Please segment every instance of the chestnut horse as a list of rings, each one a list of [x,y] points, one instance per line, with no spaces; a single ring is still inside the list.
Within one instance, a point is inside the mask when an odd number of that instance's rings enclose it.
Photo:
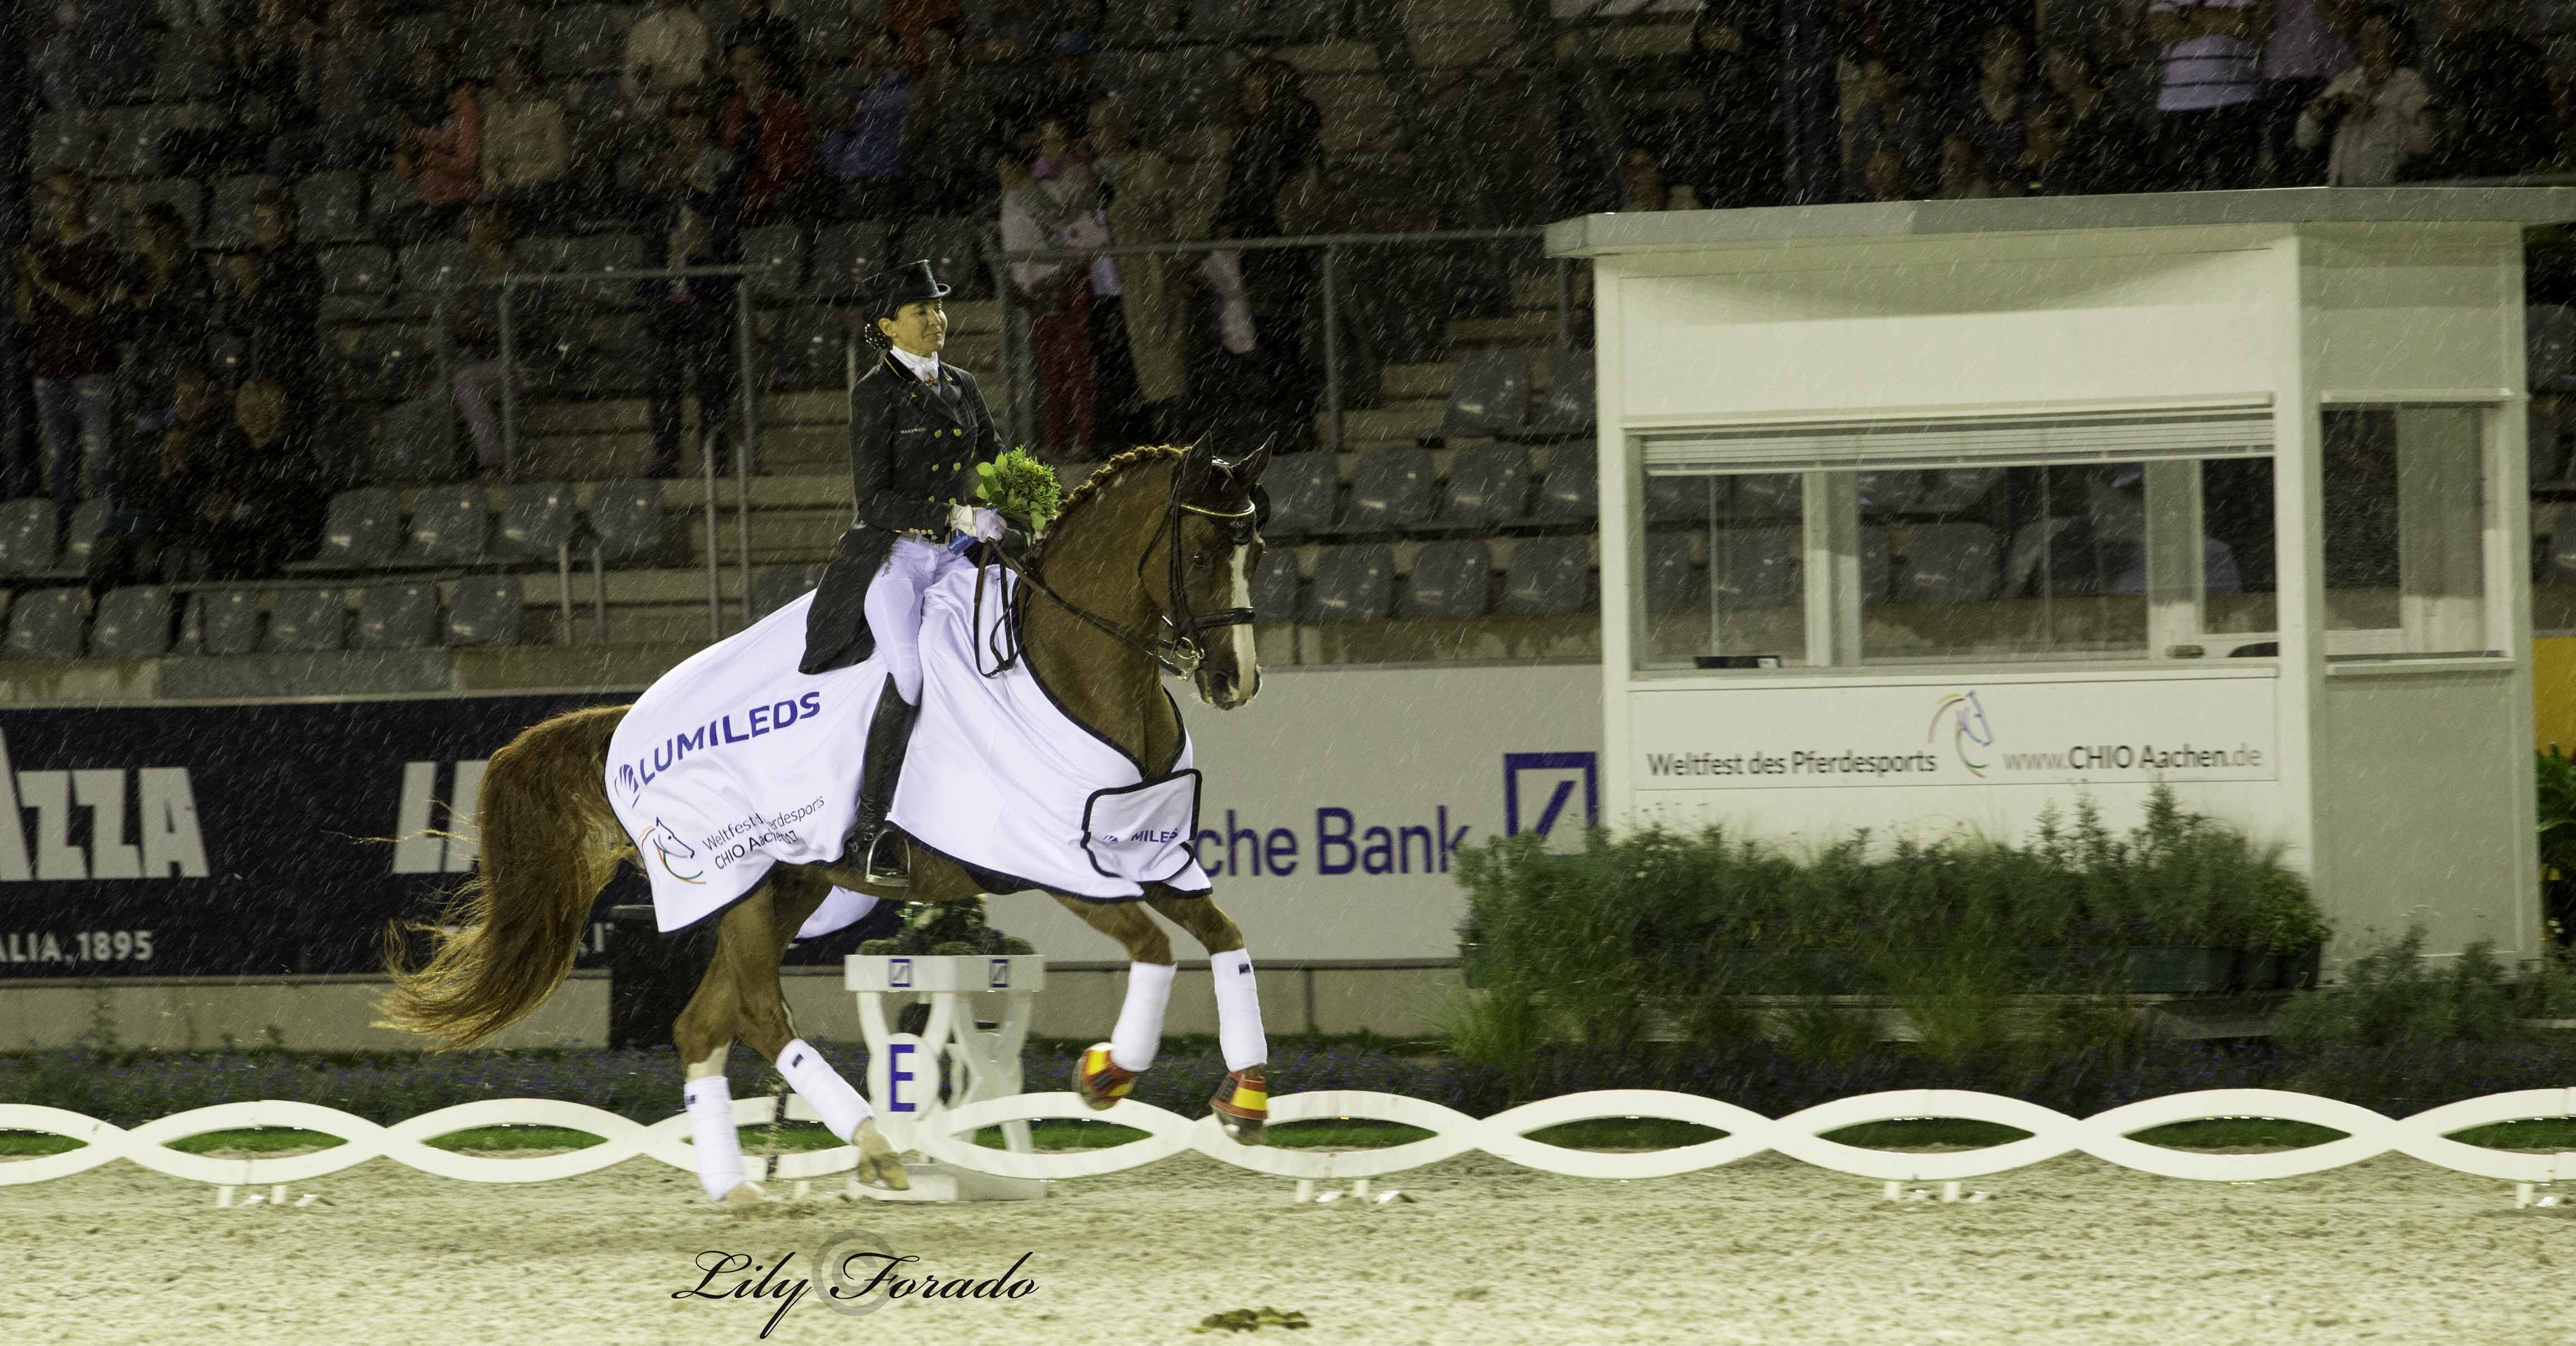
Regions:
[[[1188,674],[1205,703],[1228,711],[1251,701],[1260,684],[1250,621],[1249,579],[1260,557],[1256,485],[1270,450],[1229,462],[1200,447],[1140,447],[1110,461],[1067,495],[1042,544],[1020,563],[1019,653],[1072,716],[1124,750],[1152,777],[1172,770],[1184,745],[1183,725],[1159,678],[1163,667]],[[609,806],[605,757],[626,706],[572,711],[529,728],[491,758],[479,791],[480,867],[438,921],[390,926],[384,959],[395,986],[382,1003],[383,1025],[423,1034],[440,1050],[471,1046],[534,1010],[568,975],[600,887],[637,850]],[[871,888],[854,863],[773,867],[761,889],[719,913],[712,964],[673,1027],[694,1117],[711,1110],[695,1129],[700,1172],[712,1198],[738,1205],[763,1199],[758,1184],[744,1181],[724,1090],[724,1061],[737,1038],[780,1067],[826,1118],[859,1153],[859,1181],[888,1189],[909,1187],[901,1166],[854,1091],[818,1059],[780,1057],[797,1041],[777,972],[786,944],[834,886],[897,901],[942,902],[977,897],[979,884],[954,862],[914,847],[909,888]],[[1267,1113],[1263,1039],[1242,934],[1211,897],[1147,884],[1143,897],[1118,902],[1051,893],[1060,904],[1126,949],[1132,965],[1116,1042],[1095,1044],[1075,1066],[1073,1086],[1093,1109],[1111,1108],[1152,1059],[1172,972],[1172,943],[1148,909],[1190,933],[1221,972],[1218,1003],[1230,1070],[1210,1102],[1223,1130],[1241,1144],[1259,1144]],[[404,931],[427,933],[434,949],[425,965],[409,966]]]

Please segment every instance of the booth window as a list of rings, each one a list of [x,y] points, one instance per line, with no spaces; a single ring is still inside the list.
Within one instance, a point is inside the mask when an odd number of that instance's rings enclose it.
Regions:
[[[1640,663],[1646,669],[2210,658],[2269,652],[2274,620],[2269,410],[2247,409],[2071,418],[1764,428],[1647,440],[1644,446],[1645,595]]]
[[[2325,408],[2321,418],[2324,578],[2328,656],[2342,659],[2440,654],[2483,654],[2492,648],[2487,602],[2484,437],[2489,410],[2475,406],[2345,406]]]

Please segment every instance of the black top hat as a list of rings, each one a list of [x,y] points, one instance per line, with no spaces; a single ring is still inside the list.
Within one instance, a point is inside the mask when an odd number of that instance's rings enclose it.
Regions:
[[[869,278],[860,289],[870,317],[893,316],[906,304],[941,299],[951,293],[951,287],[936,281],[927,258],[885,270]]]

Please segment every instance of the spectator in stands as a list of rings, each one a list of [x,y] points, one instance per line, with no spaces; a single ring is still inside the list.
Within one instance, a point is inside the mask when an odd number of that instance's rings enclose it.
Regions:
[[[1863,167],[1865,200],[1879,202],[1892,202],[1913,199],[1918,196],[1907,157],[1891,145],[1882,145],[1871,153]]]
[[[2010,172],[2023,161],[2025,116],[2030,65],[2030,42],[2025,32],[2010,23],[1989,25],[1980,41],[1977,84],[1957,112],[1959,130],[1977,146],[1984,161],[2000,172]]]
[[[2009,194],[2007,189],[1996,181],[1984,150],[1975,139],[1962,132],[1954,132],[1944,137],[1941,149],[1940,185],[1935,200],[1986,199]]]
[[[905,152],[908,110],[915,104],[912,75],[901,66],[901,40],[891,29],[879,29],[857,42],[849,70],[830,90],[822,154],[824,163],[839,183],[838,218],[857,221],[888,220],[899,225],[911,197]]]
[[[2253,185],[2258,159],[2261,129],[2255,41],[2267,28],[2263,8],[2273,0],[2152,0],[2148,13],[2149,36],[2162,45],[2162,78],[2157,99],[2158,137],[2170,156],[2170,185],[2185,190],[2235,189]]]
[[[468,203],[481,192],[482,108],[473,82],[454,78],[442,47],[424,45],[412,54],[404,97],[395,114],[395,171],[411,188],[416,201],[387,215],[387,231],[396,242],[417,242],[454,230]]]
[[[507,454],[496,409],[505,378],[513,379],[513,389],[524,386],[524,365],[510,367],[503,362],[499,306],[501,287],[486,284],[459,289],[447,305],[445,318],[458,359],[452,382],[452,398],[473,439],[478,481],[498,482],[507,474]],[[497,201],[478,202],[467,214],[468,245],[476,281],[497,282],[516,270],[512,216],[507,206]],[[546,286],[521,287],[510,298],[515,350],[534,351],[544,344]]]
[[[1283,234],[1282,208],[1292,190],[1310,182],[1321,164],[1321,110],[1301,91],[1296,68],[1274,57],[1249,61],[1238,75],[1230,118],[1236,132],[1226,158],[1226,184],[1210,225],[1218,239],[1248,239]],[[1242,280],[1264,354],[1261,364],[1272,384],[1259,396],[1236,399],[1260,406],[1273,425],[1310,427],[1319,382],[1300,344],[1307,304],[1314,293],[1314,254],[1308,249],[1245,250],[1241,259]]]
[[[963,62],[964,28],[955,18],[944,18],[925,24],[918,40],[920,59],[904,121],[904,157],[913,181],[913,197],[919,209],[926,214],[963,214],[975,209],[987,190],[984,166],[991,163],[996,142],[994,98],[986,72]]]
[[[2295,133],[2301,148],[2313,148],[2331,137],[2327,182],[2339,186],[2387,186],[2399,180],[2408,159],[2434,149],[2434,132],[2428,108],[2431,94],[2417,70],[2399,63],[2398,46],[2401,20],[2393,10],[2374,6],[2360,17],[2353,36],[2359,63],[2336,79],[2300,113]]]
[[[271,155],[269,171],[283,175],[306,171],[372,168],[385,161],[392,143],[392,110],[399,88],[396,56],[369,0],[329,0],[324,23],[299,27],[298,127],[281,136]]]
[[[300,58],[295,39],[301,15],[288,0],[261,0],[257,24],[249,29],[205,29],[197,35],[213,95],[195,109],[190,124],[166,131],[157,148],[161,171],[168,175],[210,177],[242,171],[265,161],[269,138],[298,121]]]
[[[65,515],[80,501],[84,464],[91,496],[111,496],[115,466],[114,405],[117,362],[110,335],[108,306],[118,267],[117,255],[105,235],[90,224],[90,188],[78,173],[58,172],[45,183],[51,228],[44,236],[17,249],[18,277],[15,299],[21,348],[29,369],[43,452],[51,465],[52,494]],[[18,464],[11,473],[11,494],[32,494],[36,475],[29,464]]]
[[[1771,36],[1773,11],[1742,0],[1705,8],[1693,25],[1685,77],[1701,98],[1688,141],[1695,148],[1680,165],[1701,204],[1713,208],[1779,205],[1785,189],[1779,51]]]
[[[534,48],[521,47],[502,52],[493,66],[491,93],[484,114],[481,161],[484,195],[507,204],[510,218],[541,227],[569,215],[569,146],[562,104],[542,86]]]
[[[723,276],[675,280],[647,280],[638,284],[653,345],[648,381],[648,415],[654,450],[652,476],[675,477],[680,469],[682,389],[693,389],[698,405],[700,436],[719,474],[728,468],[737,372],[734,335],[734,281]],[[672,95],[666,116],[667,140],[652,177],[643,225],[665,268],[722,265],[740,261],[745,170],[740,157],[721,142],[704,93],[688,89]]]
[[[2442,0],[2439,32],[2424,54],[2421,70],[2429,86],[2439,131],[2439,149],[2431,169],[2440,177],[2492,177],[2519,174],[2550,159],[2556,150],[2556,130],[2548,89],[2546,63],[2540,51],[2509,28],[2491,0]]]
[[[1053,38],[1044,77],[1014,88],[1015,98],[1006,99],[1006,113],[1014,124],[1033,128],[1047,120],[1058,120],[1069,126],[1084,125],[1091,107],[1107,93],[1093,76],[1092,41],[1087,33],[1078,30],[1061,32]],[[1023,149],[1034,149],[1034,144],[1023,144]],[[1015,113],[1007,104],[1017,102]]]
[[[1660,155],[1645,145],[1630,145],[1620,155],[1620,194],[1618,207],[1619,211],[1657,211],[1697,208],[1688,187],[1668,183]]]
[[[1008,91],[1028,88],[1044,76],[1038,66],[1047,45],[1062,28],[1052,0],[999,0],[980,20],[981,39],[974,53],[974,62],[987,68],[998,89],[1005,91],[1006,105],[996,111],[1005,116],[1018,109],[1007,101]]]
[[[2040,68],[2051,95],[2046,109],[2034,102],[2032,115],[2036,122],[2047,122],[2057,146],[2041,158],[2045,166],[2031,175],[2039,195],[2113,194],[2151,189],[2158,179],[2154,146],[2140,121],[2116,101],[2101,82],[2092,54],[2078,42],[2055,42],[2043,51]]]
[[[1873,57],[1862,64],[1863,99],[1855,116],[1844,174],[1845,192],[1854,199],[1887,200],[1878,190],[1896,180],[1884,170],[1873,172],[1870,165],[1882,149],[1893,153],[1904,163],[1903,179],[1910,184],[1927,184],[1938,180],[1939,152],[1930,114],[1915,95],[1911,73],[1889,58]]]
[[[2352,68],[2356,60],[2348,39],[2353,21],[2354,0],[2275,0],[2269,38],[2264,44],[2260,68],[2265,141],[2273,159],[2272,186],[2310,186],[2325,181],[2326,163],[2313,147],[2301,146],[2296,128],[2304,109],[2326,90],[2328,83]]]
[[[656,128],[673,92],[701,87],[706,78],[710,52],[709,30],[691,0],[657,0],[652,10],[634,23],[628,31],[621,71],[621,89],[630,115],[639,129]]]
[[[168,402],[143,418],[136,450],[120,470],[118,509],[93,556],[91,579],[95,588],[138,582],[178,583],[207,578],[212,555],[201,540],[211,494],[222,485],[221,452],[226,425],[224,392],[213,372],[202,362],[186,365],[173,375]]]
[[[197,534],[208,555],[208,579],[252,579],[274,575],[289,561],[317,545],[328,499],[328,475],[314,446],[311,407],[293,405],[282,383],[254,374],[235,392],[232,424],[225,428],[216,453],[214,484],[198,498]]]
[[[1174,255],[1152,254],[1119,257],[1120,316],[1138,401],[1134,438],[1169,443],[1183,433],[1178,414],[1187,389],[1184,349],[1189,308],[1185,264]],[[1180,191],[1170,160],[1159,151],[1133,143],[1133,111],[1124,99],[1113,97],[1093,106],[1089,123],[1092,164],[1106,198],[1111,236],[1126,245],[1171,243],[1184,237]]]
[[[741,7],[735,22],[726,31],[715,49],[729,54],[747,45],[759,46],[769,57],[771,83],[792,93],[802,93],[801,37],[794,23],[777,11],[777,0],[739,0]]]
[[[1088,267],[1074,262],[1012,262],[1010,271],[1017,298],[1030,315],[1031,337],[1044,406],[1044,445],[1079,457],[1095,441],[1096,415],[1089,319],[1093,291]],[[1038,155],[1026,164],[1006,153],[997,167],[1002,194],[1000,229],[1003,251],[1064,250],[1102,246],[1107,238],[1094,219],[1099,206],[1097,178],[1073,153],[1068,127],[1052,118],[1037,128]]]
[[[918,61],[926,54],[926,38],[934,27],[944,26],[962,34],[963,13],[957,0],[887,0],[880,12],[879,23],[883,28],[896,34],[907,59]]]
[[[725,108],[721,129],[722,145],[738,155],[744,166],[742,205],[744,227],[757,226],[783,214],[805,215],[804,196],[811,186],[818,156],[816,142],[802,106],[794,94],[774,83],[775,66],[768,51],[759,45],[747,43],[733,48],[728,61],[736,89]]]
[[[537,58],[553,29],[545,11],[522,0],[463,0],[459,6],[456,45],[460,70],[469,77],[496,81],[501,65],[514,54],[524,58],[524,72],[533,77],[541,68]]]
[[[134,253],[126,258],[109,293],[110,309],[127,347],[121,382],[121,405],[138,412],[159,408],[168,398],[171,382],[181,367],[204,362],[215,309],[213,277],[190,250],[186,222],[168,202],[154,202],[143,211],[134,226]]]
[[[253,200],[251,248],[226,257],[224,267],[230,286],[224,322],[247,346],[246,368],[279,381],[288,390],[292,404],[308,408],[316,402],[320,372],[318,319],[326,281],[311,249],[297,241],[297,204],[283,189],[269,188]]]
[[[57,0],[49,9],[55,28],[34,53],[29,63],[37,88],[47,105],[57,112],[83,112],[99,104],[118,100],[133,90],[143,77],[151,48],[141,33],[142,5],[139,0]],[[17,41],[13,25],[10,41]]]

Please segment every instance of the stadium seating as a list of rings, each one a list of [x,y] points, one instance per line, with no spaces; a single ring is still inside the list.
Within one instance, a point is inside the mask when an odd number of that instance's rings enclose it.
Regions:
[[[1691,558],[1691,534],[1665,531],[1647,534],[1644,551],[1644,591],[1646,611],[1651,615],[1661,615],[1705,606],[1707,597],[1703,575]]]
[[[1404,617],[1471,618],[1487,615],[1492,564],[1490,553],[1484,541],[1452,540],[1428,544],[1414,557],[1397,614]]]
[[[561,547],[571,539],[579,520],[572,487],[558,483],[516,483],[505,489],[503,505],[493,534],[493,557],[505,563],[554,562]]]
[[[112,513],[110,502],[103,499],[92,499],[76,506],[69,517],[62,554],[57,564],[58,570],[85,574],[93,557],[96,541],[103,533]]]
[[[1328,531],[1333,523],[1340,487],[1338,466],[1333,456],[1324,454],[1302,454],[1275,459],[1262,480],[1271,502],[1271,516],[1264,530],[1266,536],[1280,538],[1310,536]]]
[[[324,249],[317,255],[325,286],[320,312],[324,323],[368,320],[385,314],[393,285],[394,260],[385,248],[362,245]]]
[[[1707,520],[1716,512],[1712,497],[1722,501],[1727,483],[1723,478],[1700,475],[1651,475],[1643,478],[1643,514],[1647,524]]]
[[[381,487],[364,487],[338,493],[327,506],[322,544],[314,560],[304,564],[310,568],[341,569],[379,565],[392,557],[399,540],[401,509],[395,491]]]
[[[767,303],[785,303],[800,295],[806,260],[805,236],[801,225],[779,224],[746,231],[742,236],[743,262],[758,268],[749,279],[754,299]]]
[[[6,641],[0,643],[0,653],[11,659],[66,659],[80,656],[86,590],[76,587],[17,592],[9,605]]]
[[[1516,349],[1482,351],[1458,361],[1453,369],[1450,395],[1437,436],[1441,438],[1489,438],[1510,434],[1522,428],[1527,412],[1529,376],[1527,356]]]
[[[133,586],[112,590],[99,603],[90,635],[90,654],[100,657],[157,657],[169,651],[172,635],[173,605],[171,591],[159,586]]]
[[[1922,525],[1910,529],[1909,551],[1898,575],[1898,591],[1905,601],[1933,604],[1956,604],[1988,601],[1998,593],[2000,553],[1994,531],[1980,523]]]
[[[842,387],[847,383],[849,316],[843,309],[805,307],[769,314],[769,352],[766,372],[770,386],[798,388]]]
[[[436,586],[424,583],[368,586],[361,594],[359,618],[351,645],[357,650],[403,650],[424,648],[436,643],[439,607]]]
[[[1914,507],[1923,495],[1925,472],[1900,470],[1859,472],[1854,474],[1854,488],[1861,514],[1866,518],[1906,512]]]
[[[1794,606],[1801,601],[1803,562],[1799,529],[1773,526],[1718,530],[1710,536],[1709,584],[1721,606],[1732,609],[1761,609]]]
[[[1585,610],[1590,600],[1590,554],[1586,537],[1528,538],[1514,544],[1507,565],[1504,589],[1494,608],[1501,615],[1519,616],[1571,614]]]
[[[890,254],[886,228],[869,223],[829,226],[817,232],[811,249],[809,273],[805,283],[805,293],[814,299],[845,300],[855,298],[858,286],[865,277],[883,268]]]
[[[1515,444],[1470,445],[1457,450],[1451,460],[1446,495],[1438,521],[1445,526],[1461,528],[1495,528],[1518,521],[1527,514],[1530,475],[1527,449]]]
[[[1359,544],[1324,548],[1317,562],[1310,602],[1312,620],[1323,622],[1383,620],[1391,614],[1395,571],[1391,553],[1384,544]]]
[[[433,393],[405,400],[388,409],[375,423],[370,448],[373,479],[387,483],[412,483],[438,481],[454,476],[457,463],[457,418],[451,400]]]
[[[524,592],[521,580],[516,575],[476,576],[455,583],[445,622],[445,644],[452,646],[508,646],[521,644],[524,637]]]
[[[398,257],[398,287],[393,298],[394,306],[406,314],[423,315],[434,313],[444,302],[444,289],[472,278],[476,273],[471,255],[462,241],[443,238],[407,245]]]
[[[429,565],[463,565],[476,563],[484,559],[491,518],[483,487],[469,485],[424,488],[414,499],[407,539],[399,558],[406,563]]]
[[[51,568],[56,558],[58,514],[54,501],[44,496],[0,502],[0,575],[15,576],[38,574]]]
[[[233,656],[254,653],[260,646],[262,613],[260,592],[252,589],[220,589],[193,594],[200,653],[217,656]]]
[[[632,564],[663,559],[669,550],[670,538],[660,481],[638,480],[605,484],[598,489],[587,512],[591,528],[598,540],[601,555],[608,565]]]
[[[823,564],[815,563],[802,566],[766,566],[754,570],[751,589],[752,621],[765,617],[810,591],[820,582]]]
[[[348,619],[344,592],[336,588],[297,588],[277,590],[271,597],[269,621],[261,648],[271,652],[332,652],[344,649]]]
[[[1359,459],[1346,512],[1338,530],[1345,532],[1374,534],[1407,530],[1429,521],[1433,497],[1434,475],[1428,452],[1418,448],[1395,448],[1363,454]]]
[[[621,6],[603,5],[570,5],[547,12],[548,31],[540,57],[546,74],[557,78],[616,71],[620,62],[626,33],[634,14]]]
[[[1297,557],[1291,548],[1281,547],[1265,550],[1255,571],[1252,583],[1252,604],[1258,621],[1264,623],[1291,623],[1297,621],[1300,580]]]
[[[282,187],[283,179],[265,175],[244,175],[226,178],[214,189],[213,204],[202,233],[202,241],[206,246],[222,249],[239,249],[249,245],[252,235],[252,205],[261,193]],[[303,216],[298,212],[299,225]]]
[[[900,250],[907,258],[927,258],[935,275],[954,288],[953,298],[960,302],[984,299],[992,296],[992,277],[983,260],[982,227],[976,219],[961,217],[922,217],[904,231]]]
[[[365,176],[352,170],[316,173],[298,181],[294,193],[298,206],[298,237],[309,243],[359,242],[366,238],[364,199]]]
[[[1550,386],[1528,425],[1514,434],[1515,438],[1533,441],[1555,441],[1592,437],[1596,432],[1596,394],[1597,372],[1593,352],[1581,348],[1558,351],[1552,364]]]
[[[1551,449],[1549,463],[1538,492],[1537,515],[1541,521],[1556,523],[1591,523],[1598,520],[1598,470],[1595,450],[1591,444],[1568,443]]]
[[[1933,515],[1956,515],[1971,512],[2004,477],[2004,469],[1997,467],[1936,470],[1926,472],[1923,490],[1911,506],[1916,513]]]

